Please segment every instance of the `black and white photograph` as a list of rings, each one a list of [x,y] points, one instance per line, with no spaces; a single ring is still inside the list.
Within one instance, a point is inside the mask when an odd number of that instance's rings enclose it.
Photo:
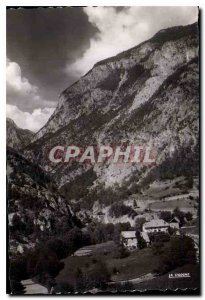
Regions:
[[[7,241],[8,295],[59,295],[116,294],[159,291],[187,291],[187,296],[192,291],[200,290],[200,54],[200,8],[196,6],[85,6],[37,7],[6,7],[6,125]]]

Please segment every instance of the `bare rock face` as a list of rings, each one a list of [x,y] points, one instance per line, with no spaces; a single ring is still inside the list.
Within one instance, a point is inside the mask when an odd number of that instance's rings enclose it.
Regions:
[[[33,138],[35,134],[31,131],[26,129],[22,129],[18,127],[12,119],[8,118],[7,119],[6,125],[7,133],[7,142],[6,140],[7,146],[8,146],[13,148],[17,150],[21,149],[30,143],[31,143],[32,139]]]
[[[9,249],[11,256],[18,253],[22,253],[27,249],[35,247],[37,243],[46,240],[51,235],[57,235],[72,228],[73,228],[77,221],[72,213],[68,204],[62,196],[58,193],[57,188],[54,184],[50,182],[49,176],[38,166],[28,161],[14,150],[8,147],[7,152],[7,175],[8,209],[9,242]]]
[[[98,63],[85,76],[62,92],[57,108],[44,127],[36,134],[32,143],[25,148],[25,156],[38,162],[43,168],[50,171],[54,180],[62,187],[73,182],[79,182],[79,178],[85,176],[90,168],[94,173],[93,182],[89,182],[89,186],[103,184],[107,186],[122,185],[127,183],[128,188],[137,183],[141,186],[161,177],[166,178],[183,175],[187,172],[190,176],[197,172],[198,161],[199,116],[198,71],[198,24],[175,27],[163,30],[159,32],[149,40],[133,48]],[[157,150],[157,164],[151,167],[127,164],[123,168],[111,162],[99,165],[89,166],[66,164],[51,165],[48,158],[48,152],[54,145],[70,145],[73,144],[82,147],[89,145],[107,145],[138,144],[151,145]]]

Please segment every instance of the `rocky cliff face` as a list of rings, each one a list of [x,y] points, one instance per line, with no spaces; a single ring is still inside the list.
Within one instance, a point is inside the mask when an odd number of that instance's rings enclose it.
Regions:
[[[98,63],[85,75],[77,82],[62,92],[57,108],[44,127],[35,135],[34,140],[25,150],[27,158],[36,159],[43,168],[50,171],[55,181],[62,187],[69,183],[84,182],[88,169],[92,169],[92,179],[88,186],[104,184],[107,186],[122,185],[126,184],[129,189],[136,183],[140,186],[161,177],[182,176],[187,172],[192,174],[197,173],[199,118],[198,69],[198,24],[165,29],[159,32],[149,40],[129,50]],[[112,163],[90,166],[66,164],[51,165],[48,159],[48,152],[54,145],[70,145],[73,144],[82,147],[89,145],[107,145],[138,144],[151,145],[157,150],[157,163],[152,168],[138,165],[126,164],[122,167]]]
[[[21,149],[30,143],[35,134],[31,131],[26,129],[22,129],[18,127],[12,119],[8,118],[7,119],[6,125],[7,135],[7,140],[6,142],[8,146],[13,148],[16,149]]]
[[[58,193],[57,188],[39,166],[28,161],[11,148],[7,148],[7,181],[8,203],[9,243],[9,250],[11,255],[15,255],[19,252],[22,253],[29,248],[35,247],[38,242],[45,240],[51,236],[53,236],[68,230],[77,224],[77,220],[72,213],[70,208],[63,197]]]

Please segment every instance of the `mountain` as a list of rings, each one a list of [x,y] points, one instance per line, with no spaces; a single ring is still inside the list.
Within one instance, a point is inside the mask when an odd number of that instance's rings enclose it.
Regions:
[[[33,142],[23,149],[26,157],[39,163],[42,168],[50,172],[53,179],[70,199],[84,199],[84,203],[91,206],[99,197],[100,192],[104,200],[111,202],[136,192],[142,192],[152,182],[181,176],[190,177],[198,174],[199,104],[198,24],[186,25],[161,30],[150,39],[133,48],[95,64],[93,68],[78,81],[62,92],[57,106],[53,114],[45,125],[34,137]],[[87,165],[74,162],[68,163],[51,164],[48,157],[49,150],[58,145],[75,145],[81,147],[85,147],[89,145],[109,145],[118,146],[125,145],[149,145],[155,148],[157,155],[156,164],[151,166],[127,163],[122,166],[109,161],[101,164]]]
[[[58,193],[57,188],[50,180],[48,175],[38,166],[28,161],[14,150],[8,147],[7,152],[7,186],[9,233],[9,251],[11,256],[22,253],[27,249],[34,248],[37,243],[47,240],[50,237],[61,234],[77,225],[78,221],[73,214],[70,207],[62,196]]]
[[[7,133],[7,145],[15,149],[20,149],[24,147],[29,144],[34,136],[34,133],[31,131],[26,129],[22,129],[18,127],[12,119],[8,118],[7,119],[6,125]]]

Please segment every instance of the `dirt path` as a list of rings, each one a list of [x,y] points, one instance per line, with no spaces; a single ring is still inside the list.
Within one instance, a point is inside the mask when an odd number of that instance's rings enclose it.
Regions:
[[[34,282],[33,281],[32,279],[28,279],[26,280],[22,280],[21,283],[25,289],[25,294],[33,295],[36,294],[48,294],[48,289],[45,287],[41,285]]]
[[[155,278],[154,274],[150,273],[146,273],[148,274],[145,274],[139,277],[132,279],[128,280],[124,280],[120,281],[110,282],[109,285],[120,284],[118,283],[123,284],[124,284],[128,282],[133,283],[133,284],[140,283],[145,281],[150,280],[154,278]]]

